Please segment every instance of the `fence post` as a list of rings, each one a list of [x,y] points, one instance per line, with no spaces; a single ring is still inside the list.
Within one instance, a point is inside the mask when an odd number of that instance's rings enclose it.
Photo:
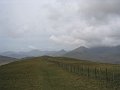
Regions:
[[[88,66],[88,79],[90,76],[90,70]]]
[[[107,88],[108,76],[108,72],[107,67],[105,72],[106,74],[106,88]]]
[[[114,79],[115,81],[114,73],[113,71],[112,76],[112,80],[113,86],[112,84],[113,88],[115,88],[115,84]]]
[[[95,79],[97,79],[97,71],[95,66]]]
[[[108,81],[108,69],[106,67],[106,81]]]

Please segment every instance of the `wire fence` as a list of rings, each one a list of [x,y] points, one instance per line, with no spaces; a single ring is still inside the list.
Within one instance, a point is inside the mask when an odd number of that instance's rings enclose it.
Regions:
[[[53,61],[52,60],[48,61],[51,62],[58,66],[59,67],[60,67],[69,72],[79,74],[77,75],[85,76],[89,79],[92,79],[99,80],[100,83],[99,84],[100,87],[111,88],[113,89],[111,90],[120,90],[120,70],[119,66],[118,68],[112,68],[112,69],[97,67],[92,67],[88,65],[81,65],[83,64],[76,65],[68,63],[61,62],[57,61]]]

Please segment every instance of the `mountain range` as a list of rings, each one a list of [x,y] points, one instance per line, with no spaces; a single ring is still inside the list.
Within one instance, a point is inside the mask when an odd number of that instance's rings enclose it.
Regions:
[[[35,49],[37,50],[32,50],[28,52],[6,52],[0,53],[0,55],[3,55],[8,57],[19,58],[32,57],[45,56],[43,55],[52,56],[58,56],[67,57],[79,59],[84,60],[88,60],[97,62],[110,63],[117,64],[115,63],[120,63],[120,46],[109,47],[103,46],[105,47],[93,47],[89,48],[83,47],[79,47],[73,50],[69,51],[62,50],[58,51],[43,51],[39,50]]]
[[[47,55],[50,56],[61,56],[65,54],[66,53],[68,52],[64,50],[56,51],[43,51],[35,49],[36,50],[32,50],[27,52],[12,52],[12,51],[0,53],[0,55],[2,55],[15,58],[19,58],[20,60],[20,58],[31,57],[35,57]]]
[[[120,46],[117,46],[113,47],[94,47],[90,48],[82,47],[77,48],[63,55],[66,57],[77,58],[78,59],[87,60],[99,62],[110,63],[120,63]]]

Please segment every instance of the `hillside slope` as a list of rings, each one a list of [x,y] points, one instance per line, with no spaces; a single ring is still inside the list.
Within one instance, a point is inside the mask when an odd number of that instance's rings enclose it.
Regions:
[[[0,65],[8,63],[16,60],[17,59],[9,57],[5,56],[1,56],[0,54]]]
[[[81,76],[74,73],[69,72],[65,70],[60,67],[59,67],[54,63],[51,62],[51,60],[56,60],[62,62],[77,64],[83,64],[81,63],[88,64],[97,65],[96,63],[89,62],[85,61],[81,61],[73,59],[67,58],[62,58],[44,57],[37,57],[39,58],[34,58],[21,61],[19,61],[5,65],[0,67],[0,90],[113,90],[109,88],[100,87],[99,85],[99,81],[94,79],[89,79],[85,76]],[[99,66],[103,65],[102,64],[98,64],[98,67]],[[111,67],[113,66],[111,65],[106,65]],[[103,66],[105,66],[104,64]]]
[[[117,47],[96,47],[92,48],[80,47],[73,50],[63,55],[66,57],[77,58],[78,59],[87,60],[100,62],[109,63],[120,63],[120,46],[115,46]]]

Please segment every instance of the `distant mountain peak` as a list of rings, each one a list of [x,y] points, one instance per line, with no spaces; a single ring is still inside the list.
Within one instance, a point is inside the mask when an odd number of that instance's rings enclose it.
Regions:
[[[82,51],[87,49],[89,49],[83,46],[81,46],[77,48],[76,47],[75,51]]]
[[[79,47],[65,54],[64,56],[69,57],[80,59],[85,60],[97,61],[102,62],[115,63],[117,63],[115,62],[120,63],[120,46],[116,46],[110,47],[106,46],[96,47],[87,48],[82,46],[83,47]]]
[[[29,52],[36,52],[37,50],[37,52],[41,50],[35,49],[34,49]]]
[[[66,50],[62,49],[61,48],[60,52],[66,52]]]

